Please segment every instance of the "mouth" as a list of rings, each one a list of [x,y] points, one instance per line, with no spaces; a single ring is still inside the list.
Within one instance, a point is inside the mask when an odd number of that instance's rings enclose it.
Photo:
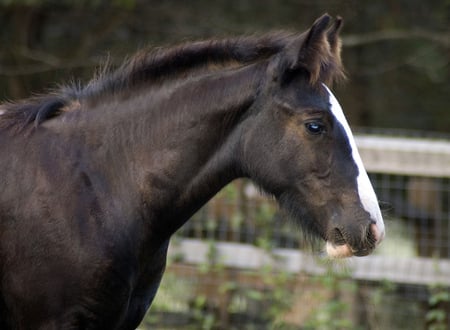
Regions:
[[[352,247],[339,229],[334,229],[331,236],[326,242],[326,248],[325,248],[327,255],[331,258],[345,258],[353,256],[364,256],[368,255],[373,251],[376,246],[376,238],[375,240],[372,233],[370,229],[365,240],[364,245],[357,248]]]
[[[330,240],[327,240],[326,247],[326,252],[329,257],[334,258],[344,258],[353,256],[353,252],[350,246],[346,241],[341,231],[337,228],[332,231],[332,233],[330,236]]]
[[[352,248],[351,247],[348,243],[346,243],[342,245],[337,245],[327,240],[326,245],[326,251],[327,255],[331,258],[345,258],[355,256],[365,256],[370,254],[373,250],[372,248],[362,249],[357,250]]]
[[[348,244],[338,245],[335,244],[327,240],[326,245],[326,251],[327,255],[331,258],[345,258],[353,256],[354,254],[351,248]]]

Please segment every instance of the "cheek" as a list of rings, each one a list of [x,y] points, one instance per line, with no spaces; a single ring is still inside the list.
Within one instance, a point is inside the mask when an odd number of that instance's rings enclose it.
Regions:
[[[317,178],[326,180],[329,183],[332,171],[332,159],[331,155],[323,153],[323,154],[317,156],[312,168],[312,171]]]
[[[330,152],[331,145],[325,141],[321,141],[314,143],[308,143],[304,148],[302,155],[305,170],[311,174],[319,179],[326,179],[330,176],[332,168],[333,161],[333,157],[332,152]]]
[[[292,144],[287,143],[284,137],[273,138],[273,132],[266,131],[259,134],[248,140],[244,148],[244,168],[245,174],[255,181],[267,192],[274,194],[286,189],[291,181],[295,176],[296,155],[298,154]]]

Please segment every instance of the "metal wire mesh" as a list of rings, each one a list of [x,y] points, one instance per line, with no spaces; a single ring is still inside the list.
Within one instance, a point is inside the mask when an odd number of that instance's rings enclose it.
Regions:
[[[320,261],[307,259],[310,254],[320,251],[320,245],[305,241],[298,225],[289,221],[273,200],[261,194],[249,181],[239,180],[228,186],[193,217],[176,235],[174,245],[179,244],[168,270],[169,283],[161,287],[164,293],[176,283],[184,283],[185,287],[176,292],[188,292],[182,315],[186,316],[183,329],[205,327],[209,316],[210,329],[271,329],[282,323],[285,329],[423,329],[427,328],[442,329],[450,328],[450,188],[450,140],[421,140],[421,147],[414,148],[410,141],[379,140],[360,140],[359,148],[380,201],[387,228],[387,238],[372,256],[352,261],[347,265],[336,268]],[[276,294],[283,295],[289,303],[285,306],[275,299]],[[274,305],[280,307],[276,317],[269,312]],[[162,318],[152,324],[152,329],[164,323]],[[168,302],[182,300],[176,293]],[[409,161],[408,166],[403,166],[401,161]],[[285,262],[278,261],[285,257]]]

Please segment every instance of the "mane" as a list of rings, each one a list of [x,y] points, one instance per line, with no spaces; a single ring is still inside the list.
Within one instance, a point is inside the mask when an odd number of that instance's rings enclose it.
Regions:
[[[116,69],[112,71],[107,64],[101,69],[99,74],[84,86],[77,84],[66,85],[51,93],[34,97],[17,102],[0,104],[0,129],[12,129],[19,132],[28,127],[37,127],[46,120],[58,116],[66,111],[76,110],[81,104],[126,92],[145,84],[150,85],[160,84],[180,78],[206,71],[207,72],[234,66],[241,66],[268,59],[281,51],[293,40],[299,36],[286,32],[278,32],[257,36],[253,36],[186,43],[172,47],[140,51]],[[338,77],[341,71],[340,60],[332,57],[329,46],[325,44],[320,65],[321,77],[329,79],[334,76]],[[304,38],[305,32],[299,37]]]
[[[173,80],[177,78],[195,74],[202,70],[211,71],[230,66],[249,64],[266,59],[281,51],[295,35],[285,32],[278,32],[259,36],[254,36],[215,40],[189,42],[169,48],[160,48],[140,51],[111,74],[106,70],[88,84],[84,93],[90,96],[106,93],[112,93],[129,89],[145,83],[150,84],[156,84]]]

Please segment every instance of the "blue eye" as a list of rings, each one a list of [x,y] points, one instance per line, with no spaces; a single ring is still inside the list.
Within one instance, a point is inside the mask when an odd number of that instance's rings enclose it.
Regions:
[[[325,130],[325,126],[322,123],[318,122],[308,122],[310,123],[306,123],[305,126],[309,134],[316,135],[322,134]]]

